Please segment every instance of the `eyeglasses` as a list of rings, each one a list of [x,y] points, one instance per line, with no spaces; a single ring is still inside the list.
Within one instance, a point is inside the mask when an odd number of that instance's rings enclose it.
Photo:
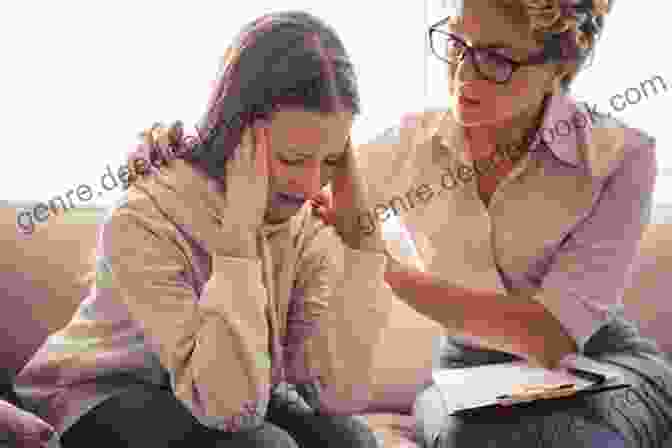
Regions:
[[[477,71],[483,78],[499,84],[507,83],[515,71],[524,66],[545,64],[551,57],[544,51],[533,55],[523,62],[513,60],[492,49],[475,47],[470,46],[456,35],[439,29],[435,25],[429,28],[429,38],[431,49],[435,56],[451,65],[460,63],[466,56],[470,56],[470,61],[475,67]]]

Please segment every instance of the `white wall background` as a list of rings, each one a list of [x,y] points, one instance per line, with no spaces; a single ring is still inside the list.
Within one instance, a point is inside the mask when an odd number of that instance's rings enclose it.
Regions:
[[[391,7],[389,2],[317,2],[310,0],[275,0],[240,2],[197,0],[186,2],[143,0],[139,2],[87,2],[65,0],[58,2],[43,1],[9,6],[10,14],[3,14],[0,36],[3,67],[0,85],[0,118],[3,131],[2,147],[12,168],[6,166],[0,180],[0,199],[19,200],[46,200],[83,184],[97,186],[109,163],[114,171],[124,163],[124,155],[136,144],[136,134],[156,120],[183,119],[187,126],[194,125],[204,111],[211,84],[216,75],[220,57],[241,25],[266,12],[289,9],[304,9],[324,19],[338,31],[353,59],[360,79],[363,113],[354,130],[354,140],[365,140],[393,121],[401,111],[421,107],[423,99],[423,11],[412,4]],[[104,203],[114,199],[119,191],[112,190],[103,194],[98,201]]]
[[[242,24],[263,13],[281,9],[305,9],[324,19],[338,30],[357,67],[362,95],[363,113],[355,127],[354,140],[363,142],[390,124],[404,111],[417,109],[440,99],[442,65],[426,61],[425,7],[419,2],[360,1],[318,2],[311,0],[255,0],[247,2],[196,0],[189,2],[146,0],[139,2],[87,2],[64,0],[58,2],[44,1],[5,5],[0,24],[0,52],[4,66],[0,73],[0,115],[5,166],[0,181],[0,200],[47,200],[85,183],[96,191],[107,165],[116,171],[136,142],[136,134],[156,120],[183,119],[187,125],[194,125],[202,112],[223,51]],[[606,108],[610,97],[657,74],[665,77],[672,92],[672,72],[662,40],[665,15],[621,0],[612,16],[595,65],[578,80],[575,93]],[[672,158],[666,150],[669,140],[663,128],[672,93],[668,90],[617,115],[658,137],[660,166],[672,168]],[[672,183],[660,179],[657,200],[672,199]],[[111,190],[98,197],[96,203],[109,203],[121,190]],[[425,84],[425,66],[433,75]]]

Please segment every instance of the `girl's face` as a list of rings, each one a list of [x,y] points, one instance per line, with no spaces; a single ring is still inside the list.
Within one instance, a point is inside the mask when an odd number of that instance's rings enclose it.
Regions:
[[[283,109],[274,113],[268,128],[268,134],[270,147],[269,156],[269,202],[265,221],[270,223],[281,222],[296,214],[305,201],[317,195],[321,189],[331,181],[337,164],[344,158],[347,143],[351,133],[353,114],[349,112],[338,112],[325,114],[297,109]]]
[[[450,107],[457,122],[467,127],[506,123],[518,117],[533,113],[541,104],[544,97],[553,86],[552,82],[556,72],[555,64],[524,66],[514,71],[508,83],[498,84],[482,78],[473,65],[469,57],[465,57],[460,63],[448,65],[449,79]],[[514,20],[512,13],[506,10],[501,1],[497,2],[490,0],[465,0],[462,20],[449,22],[439,28],[445,31],[457,35],[470,46],[488,47],[517,62],[524,62],[532,53],[537,52],[542,48],[532,37],[525,19]]]

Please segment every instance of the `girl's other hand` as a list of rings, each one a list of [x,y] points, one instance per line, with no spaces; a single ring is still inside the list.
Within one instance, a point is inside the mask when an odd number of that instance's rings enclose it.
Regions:
[[[335,214],[333,206],[333,200],[331,191],[329,187],[325,187],[318,195],[311,199],[314,215],[320,217],[325,224],[330,225],[334,225],[335,221]]]
[[[363,178],[362,173],[350,142],[348,142],[344,159],[336,170],[331,187],[332,195],[322,195],[317,200],[317,213],[325,216],[328,223],[332,223],[346,245],[353,249],[379,252],[383,253],[387,250],[382,236],[380,225],[372,231],[365,231],[361,225],[361,217],[369,215],[370,207],[366,184]]]

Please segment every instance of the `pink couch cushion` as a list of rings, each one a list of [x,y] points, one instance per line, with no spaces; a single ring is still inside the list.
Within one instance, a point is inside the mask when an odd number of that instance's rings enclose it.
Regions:
[[[45,303],[49,298],[49,289],[22,272],[2,270],[0,274],[0,293],[3,303],[3,310],[0,316],[0,368],[6,369],[14,375],[24,365],[48,335],[47,323],[35,317],[33,311],[33,305]]]
[[[672,234],[672,226],[668,224],[659,224],[650,226],[644,236],[633,272],[632,284],[626,289],[624,297],[625,313],[627,317],[638,322],[643,336],[654,339],[662,350],[668,354],[672,353],[672,332],[670,328],[672,321],[672,300],[670,300],[670,291],[672,287]]]
[[[89,267],[96,238],[97,225],[93,222],[74,221],[66,215],[50,217],[48,223],[31,235],[21,235],[17,232],[16,211],[8,207],[0,207],[0,298],[2,305],[0,320],[0,368],[8,369],[11,373],[17,373],[50,333],[65,325],[72,315],[78,303],[86,295],[88,287],[79,280]]]

